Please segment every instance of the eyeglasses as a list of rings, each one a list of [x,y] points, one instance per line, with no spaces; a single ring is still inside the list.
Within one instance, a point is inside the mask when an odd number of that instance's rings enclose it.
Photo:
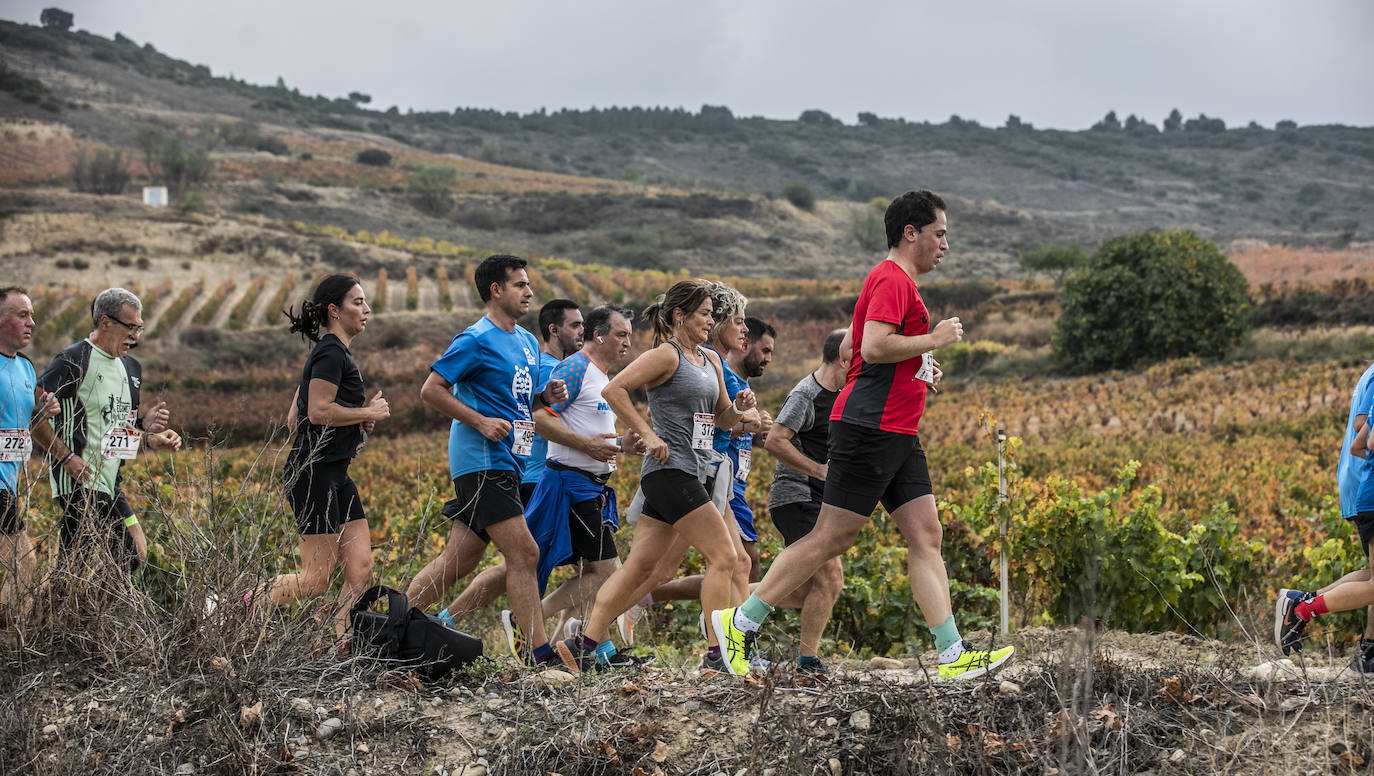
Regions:
[[[143,325],[131,324],[123,321],[113,316],[106,316],[111,320],[125,327],[132,333],[140,334],[147,328]]]

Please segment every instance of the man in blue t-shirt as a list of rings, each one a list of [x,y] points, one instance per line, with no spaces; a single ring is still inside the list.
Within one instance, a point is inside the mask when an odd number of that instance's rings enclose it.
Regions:
[[[740,431],[730,432],[725,452],[731,461],[734,474],[732,496],[729,506],[738,526],[751,562],[749,580],[752,584],[760,579],[761,571],[754,514],[746,499],[747,477],[752,468],[752,451],[755,446],[762,447],[773,420],[766,411],[760,410],[764,429],[757,434]],[[731,351],[726,358],[723,375],[727,389],[732,399],[739,391],[750,387],[748,380],[761,376],[764,370],[771,362],[777,334],[773,326],[758,318],[746,317],[746,349]]]
[[[490,541],[495,544],[507,568],[507,592],[511,608],[529,635],[536,664],[554,655],[545,634],[536,574],[539,551],[524,519],[520,493],[523,459],[532,453],[534,428],[531,411],[563,400],[567,393],[559,380],[537,389],[539,347],[534,337],[516,323],[528,310],[532,295],[525,260],[504,254],[486,258],[475,270],[474,281],[487,313],[457,337],[433,365],[420,394],[424,403],[452,420],[449,438],[449,469],[456,497],[444,505],[443,513],[452,523],[445,549],[418,574],[406,591],[412,605],[424,609],[439,598],[452,583],[473,571]]]
[[[0,289],[0,567],[4,574],[4,586],[0,590],[0,607],[8,616],[13,611],[16,619],[21,619],[27,609],[25,594],[36,566],[33,546],[27,535],[22,517],[21,496],[27,489],[24,476],[24,467],[34,448],[30,432],[35,410],[45,419],[60,413],[57,398],[37,387],[37,378],[32,362],[19,350],[30,343],[34,326],[32,302],[23,288],[11,286]]]
[[[555,299],[544,304],[539,313],[539,334],[542,344],[538,356],[538,373],[537,386],[543,386],[558,363],[579,350],[583,343],[583,317],[577,302],[567,299]],[[522,502],[527,504],[531,493],[543,474],[548,448],[547,440],[535,434],[531,455],[525,457],[521,486]]]

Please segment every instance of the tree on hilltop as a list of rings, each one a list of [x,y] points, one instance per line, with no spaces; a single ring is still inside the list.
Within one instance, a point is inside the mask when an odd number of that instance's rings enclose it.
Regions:
[[[40,22],[43,27],[49,29],[56,29],[65,31],[70,30],[74,23],[74,15],[70,12],[54,7],[42,9],[40,17]]]
[[[1083,369],[1124,368],[1140,362],[1194,355],[1206,358],[1220,358],[1248,332],[1250,305],[1247,280],[1214,243],[1198,237],[1193,231],[1179,229],[1165,232],[1147,232],[1120,236],[1104,243],[1089,263],[1066,279],[1061,296],[1061,311],[1052,339],[1053,352],[1071,366]]]
[[[369,104],[372,99],[370,95],[356,91],[348,93],[348,100],[356,104]]]
[[[1092,126],[1092,131],[1121,131],[1122,125],[1113,109],[1104,116],[1104,118]]]
[[[1163,121],[1163,130],[1166,132],[1174,132],[1182,130],[1183,126],[1183,118],[1181,112],[1176,108],[1170,112],[1167,118]]]

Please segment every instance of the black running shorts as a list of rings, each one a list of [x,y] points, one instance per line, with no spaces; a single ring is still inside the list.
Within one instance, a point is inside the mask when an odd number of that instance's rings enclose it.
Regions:
[[[1353,521],[1357,530],[1361,548],[1365,553],[1367,557],[1369,553],[1369,543],[1374,537],[1374,512],[1362,512],[1357,514]]]
[[[710,493],[714,485],[714,476],[704,484],[696,477],[677,469],[660,469],[643,476],[640,485],[644,498],[642,514],[671,525],[701,506],[711,502]]]
[[[287,500],[296,518],[299,534],[306,535],[339,534],[345,523],[366,518],[358,490],[348,473],[351,458],[338,461],[313,464],[297,472],[286,470]]]
[[[802,501],[778,506],[770,509],[772,522],[784,540],[784,546],[789,546],[802,538],[814,529],[821,507],[820,503],[812,501]]]
[[[570,537],[573,554],[572,562],[583,560],[591,562],[611,559],[618,555],[610,525],[603,521],[603,502],[601,498],[595,498],[572,504],[570,509],[569,518]]]
[[[19,511],[19,499],[13,491],[5,490],[0,490],[0,535],[13,535],[23,531],[26,527]]]
[[[524,512],[520,477],[515,471],[481,471],[462,475],[454,479],[455,498],[445,503],[441,513],[446,517],[461,523],[470,529],[484,542],[491,542],[486,528],[509,519],[522,517]]]
[[[880,501],[890,514],[910,501],[933,493],[925,455],[917,435],[900,434],[862,427],[841,421],[831,421],[829,435],[828,472],[823,499],[825,503],[865,516],[870,516]]]
[[[64,557],[79,544],[103,543],[116,559],[128,564],[131,571],[138,566],[138,558],[132,535],[124,523],[126,519],[133,516],[133,511],[122,491],[116,488],[115,496],[78,487],[71,494],[57,498],[62,511],[59,526],[59,538]]]

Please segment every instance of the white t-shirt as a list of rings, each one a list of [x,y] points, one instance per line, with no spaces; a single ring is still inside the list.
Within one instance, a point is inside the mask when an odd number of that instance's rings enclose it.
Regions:
[[[548,408],[570,431],[586,436],[595,437],[616,432],[614,413],[602,398],[602,391],[609,381],[607,374],[598,368],[581,350],[556,365],[549,379],[563,379],[569,395],[566,400]],[[548,446],[548,460],[596,474],[603,474],[614,470],[614,464],[595,460],[581,451],[570,448],[550,440]]]

